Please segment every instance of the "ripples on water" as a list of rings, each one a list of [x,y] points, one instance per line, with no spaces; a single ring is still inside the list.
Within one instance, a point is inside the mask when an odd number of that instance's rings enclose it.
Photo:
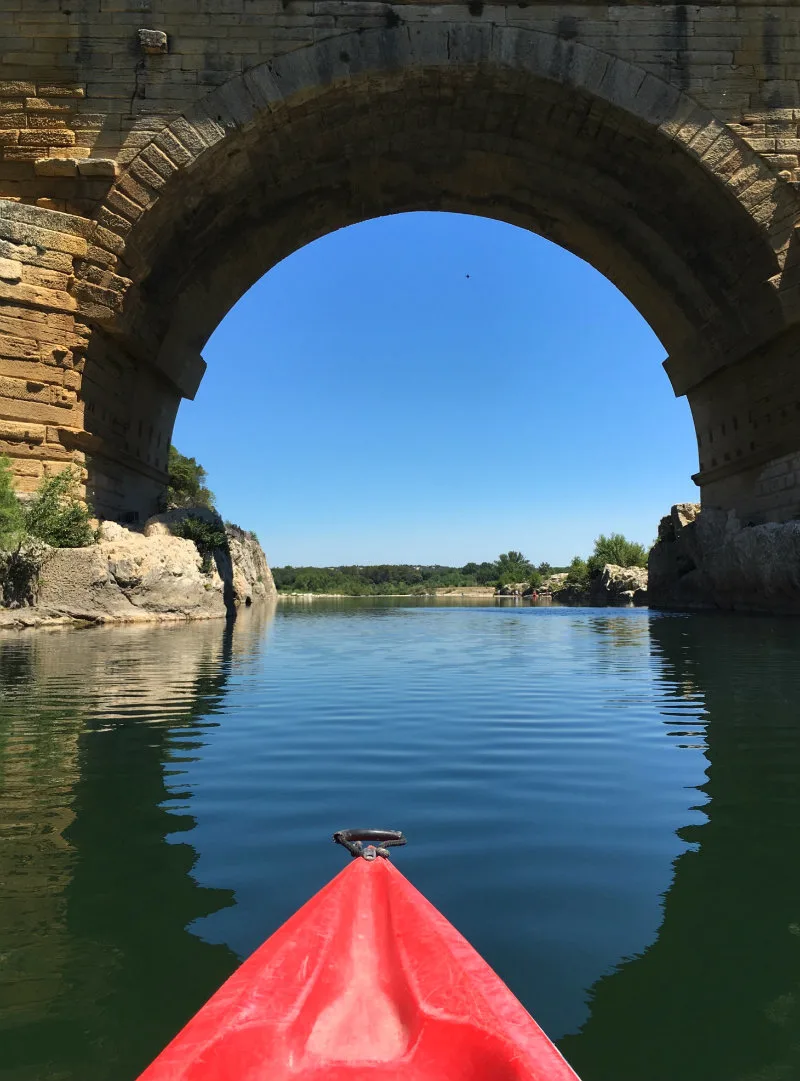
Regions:
[[[341,866],[344,854],[328,841],[335,828],[366,823],[404,828],[411,842],[395,861],[497,969],[588,1081],[796,1081],[800,1076],[800,874],[796,869],[800,751],[797,728],[800,626],[793,621],[622,611],[414,604],[404,601],[295,604],[245,614],[232,629],[217,624],[56,632],[0,639],[0,1081],[130,1081],[238,962]]]

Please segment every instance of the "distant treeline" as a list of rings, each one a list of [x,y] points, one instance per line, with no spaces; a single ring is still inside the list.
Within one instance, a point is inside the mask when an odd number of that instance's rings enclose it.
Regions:
[[[333,593],[357,596],[397,594],[423,594],[432,592],[438,588],[481,585],[496,586],[519,582],[538,584],[545,575],[568,568],[555,568],[543,562],[537,568],[518,552],[503,553],[495,562],[470,562],[461,567],[438,565],[390,565],[319,567],[286,567],[272,568],[275,584],[279,591],[307,593]]]

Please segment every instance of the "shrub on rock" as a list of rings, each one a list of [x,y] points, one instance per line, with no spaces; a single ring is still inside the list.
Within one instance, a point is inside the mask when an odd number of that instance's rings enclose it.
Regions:
[[[33,497],[23,509],[24,527],[28,534],[55,548],[77,548],[92,544],[96,538],[90,523],[90,511],[80,497],[80,477],[75,467],[70,467],[57,474],[45,476],[41,481]]]
[[[21,506],[13,488],[12,477],[9,458],[0,455],[0,549],[6,549],[14,545],[17,537],[23,527],[23,518]]]

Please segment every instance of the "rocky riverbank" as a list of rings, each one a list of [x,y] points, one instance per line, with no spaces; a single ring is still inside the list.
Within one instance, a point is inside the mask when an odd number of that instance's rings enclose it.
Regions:
[[[0,610],[0,629],[63,625],[71,623],[103,623],[166,622],[220,618],[235,614],[238,608],[277,595],[267,560],[255,536],[237,527],[224,524],[214,512],[193,510],[173,511],[149,519],[141,530],[130,529],[113,522],[102,523],[98,542],[83,548],[48,549],[44,553],[38,579],[33,586],[33,604]],[[224,529],[228,545],[218,547],[204,559],[194,542],[172,534],[181,521],[188,516],[202,517]]]
[[[800,521],[754,525],[740,522],[733,512],[701,508],[699,504],[678,504],[661,520],[657,541],[650,553],[649,562],[651,606],[665,609],[713,609],[776,614],[800,614]]]
[[[648,572],[646,568],[637,566],[623,567],[607,563],[599,576],[590,580],[585,588],[567,584],[555,594],[554,598],[558,603],[573,606],[609,607],[645,606],[649,603],[648,580]]]

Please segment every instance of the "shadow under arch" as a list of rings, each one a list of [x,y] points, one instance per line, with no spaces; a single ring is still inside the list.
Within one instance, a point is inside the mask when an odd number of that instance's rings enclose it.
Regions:
[[[678,835],[695,847],[676,858],[672,883],[665,895],[663,920],[656,941],[640,955],[623,961],[589,990],[590,1016],[579,1032],[558,1041],[563,1053],[586,1081],[791,1081],[800,1074],[800,875],[794,855],[800,830],[800,801],[795,780],[800,767],[800,731],[796,713],[800,680],[795,663],[797,630],[791,620],[741,619],[724,615],[656,616],[650,618],[651,642],[666,684],[672,684],[676,701],[686,694],[703,697],[707,712],[706,741],[709,766],[704,787],[706,823],[681,829]],[[673,716],[664,722],[679,727]]]
[[[535,31],[445,22],[357,33],[318,43],[258,65],[207,96],[145,147],[110,193],[97,218],[102,226],[119,229],[119,272],[132,282],[120,312],[90,345],[85,370],[87,418],[110,445],[125,431],[124,452],[162,471],[179,396],[193,397],[205,367],[199,351],[227,311],[260,276],[299,247],[335,229],[383,214],[426,209],[482,214],[533,230],[585,259],[618,286],[645,318],[670,352],[668,368],[676,393],[682,393],[794,324],[793,293],[780,290],[782,267],[798,211],[796,196],[738,136],[685,94],[649,73],[599,50]],[[113,342],[138,362],[117,418],[92,398],[92,386],[104,386],[103,369],[112,364]]]

